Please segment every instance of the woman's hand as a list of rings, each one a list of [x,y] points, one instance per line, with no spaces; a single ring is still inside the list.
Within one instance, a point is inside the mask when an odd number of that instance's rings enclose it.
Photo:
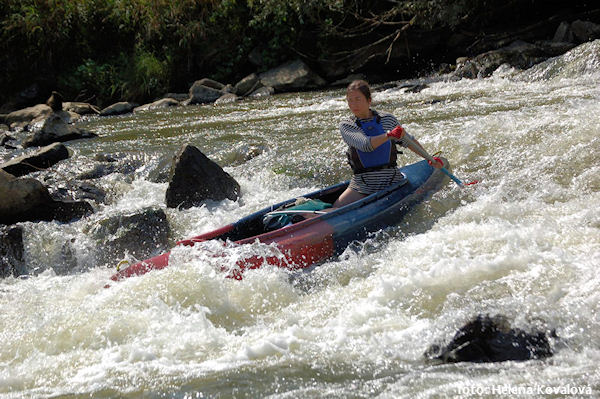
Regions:
[[[395,127],[395,128],[388,132],[386,134],[387,137],[393,140],[397,140],[398,141],[402,140],[403,136],[404,136],[405,132],[404,128],[399,125]]]
[[[433,163],[432,161],[428,160],[429,165],[433,166],[435,168],[440,169],[444,167],[443,163],[441,159],[437,157],[432,158],[437,162]]]

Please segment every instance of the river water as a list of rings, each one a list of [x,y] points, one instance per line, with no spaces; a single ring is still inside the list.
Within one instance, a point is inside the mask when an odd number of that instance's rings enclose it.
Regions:
[[[0,397],[119,398],[275,397],[280,398],[436,398],[469,396],[516,397],[515,389],[529,389],[527,397],[598,397],[600,393],[600,275],[595,267],[600,266],[600,40],[522,72],[502,67],[491,78],[434,83],[418,94],[396,89],[380,90],[374,94],[374,108],[394,113],[431,153],[441,149],[459,178],[481,182],[462,190],[450,182],[428,201],[416,207],[400,226],[385,230],[306,274],[297,276],[268,267],[246,273],[243,281],[228,279],[218,270],[218,262],[235,262],[243,249],[231,249],[230,259],[206,258],[191,249],[178,249],[168,268],[103,288],[114,269],[96,261],[103,246],[85,233],[97,222],[111,215],[128,214],[153,206],[166,210],[173,241],[209,231],[273,203],[349,178],[337,125],[340,118],[348,114],[343,90],[279,95],[264,99],[217,106],[192,106],[103,119],[91,118],[82,124],[100,135],[99,139],[69,143],[74,156],[54,169],[57,174],[72,176],[90,168],[96,153],[115,154],[138,163],[134,174],[113,173],[94,182],[108,191],[109,205],[98,206],[93,216],[67,225],[52,222],[24,223],[28,278],[8,278],[0,281]],[[461,325],[478,314],[505,314],[515,327],[555,329],[560,338],[552,341],[555,355],[542,361],[442,365],[425,359],[423,353],[432,343],[447,342]],[[151,183],[150,172],[187,142],[198,147],[240,182],[243,196],[237,201],[214,202],[187,210],[165,209],[164,199],[167,183]],[[407,163],[419,160],[412,152],[400,159]],[[260,154],[246,162],[249,150]],[[251,251],[269,251],[257,244]]]

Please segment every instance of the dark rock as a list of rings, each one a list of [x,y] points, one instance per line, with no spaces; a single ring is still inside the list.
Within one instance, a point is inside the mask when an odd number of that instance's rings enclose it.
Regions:
[[[552,40],[555,42],[574,42],[574,36],[569,23],[565,21],[562,21],[556,31]]]
[[[278,92],[313,89],[323,87],[327,82],[315,73],[301,60],[296,60],[283,64],[276,68],[270,70],[259,75],[259,79],[264,86],[272,87]]]
[[[500,65],[507,64],[522,69],[526,69],[555,55],[547,53],[545,49],[540,46],[520,41],[516,41],[509,46],[484,53],[470,59],[457,59],[457,67],[455,72],[455,76],[466,78],[481,78],[490,76]]]
[[[571,25],[571,29],[576,39],[581,43],[591,41],[600,38],[600,25],[589,21],[575,20]]]
[[[57,201],[53,200],[47,207],[50,219],[44,219],[40,217],[40,220],[56,220],[60,222],[65,223],[90,215],[94,211],[91,205],[85,201]]]
[[[462,362],[498,362],[512,360],[525,360],[545,358],[553,355],[546,332],[536,331],[529,333],[517,328],[511,328],[507,319],[503,316],[499,315],[492,318],[488,315],[478,315],[477,317],[459,329],[449,344],[443,347],[432,345],[424,355],[429,358],[440,360],[447,363]]]
[[[69,151],[63,144],[55,143],[40,149],[32,154],[24,155],[14,158],[3,164],[0,164],[0,169],[14,176],[19,177],[38,170],[48,168],[61,161],[69,158]]]
[[[87,182],[69,182],[66,186],[55,188],[51,194],[53,198],[62,201],[70,202],[74,200],[80,201],[83,200],[91,200],[98,204],[105,203],[107,194],[105,190]]]
[[[94,156],[94,160],[96,161],[103,162],[117,162],[117,158],[115,155],[111,154],[107,154],[99,153]]]
[[[86,180],[97,179],[108,175],[116,172],[118,166],[113,163],[108,163],[104,164],[97,164],[91,169],[78,175],[77,178],[82,180]]]
[[[235,102],[239,100],[238,96],[232,93],[227,93],[225,94],[224,94],[215,101],[216,106],[217,105],[222,104],[226,104]]]
[[[224,94],[221,90],[220,90],[203,85],[200,81],[196,81],[191,87],[189,91],[190,95],[189,104],[199,104],[212,103]]]
[[[10,226],[6,227],[0,226],[0,278],[11,276],[9,275],[17,276],[28,273],[26,271],[24,259],[23,229],[19,226]]]
[[[257,89],[262,85],[258,76],[256,73],[252,73],[241,80],[235,85],[235,91],[238,95],[242,96],[246,96],[248,95]]]
[[[14,149],[17,148],[7,143],[16,141],[16,139],[7,133],[0,133],[0,146],[11,149]]]
[[[168,156],[161,157],[156,166],[149,171],[147,179],[152,182],[157,183],[164,183],[169,181],[170,175],[170,170],[172,163],[172,157]]]
[[[98,137],[95,133],[82,129],[77,128],[65,122],[65,116],[58,113],[56,113],[49,116],[45,121],[41,129],[23,141],[23,147],[26,148],[34,146],[41,146],[51,144],[51,143],[62,142],[87,138],[93,138]]]
[[[230,84],[226,84],[228,85],[225,85],[221,91],[222,91],[227,94],[227,93],[236,94],[237,94],[237,92],[234,86]]]
[[[102,116],[112,116],[125,114],[133,112],[133,111],[139,104],[132,103],[128,102],[118,102],[107,107],[102,110],[99,115]]]
[[[95,114],[100,114],[101,111],[95,106],[88,103],[82,102],[63,102],[63,110],[69,112],[73,112],[80,115]]]
[[[63,98],[61,94],[55,91],[52,91],[52,93],[49,99],[47,100],[46,105],[47,105],[55,112],[57,112],[62,111],[63,107]]]
[[[170,229],[166,214],[161,208],[148,208],[133,214],[117,215],[96,223],[90,230],[90,234],[95,240],[100,241],[99,262],[104,264],[114,263],[124,258],[127,253],[138,259],[144,259],[163,252],[168,249],[169,244],[168,240]]]
[[[247,96],[253,98],[267,97],[272,95],[275,93],[275,89],[273,87],[267,86],[269,87],[262,86],[251,93],[251,94]]]
[[[171,208],[177,207],[188,208],[199,205],[206,200],[214,200],[219,201],[227,198],[233,201],[237,200],[240,192],[240,185],[218,165],[203,154],[200,150],[190,145],[184,145],[175,158],[170,175],[170,181],[166,193],[166,205]]]
[[[211,88],[222,92],[225,87],[224,84],[214,80],[206,78],[204,78],[194,82],[196,83],[203,86]]]
[[[133,110],[133,112],[137,112],[151,110],[171,107],[180,105],[179,101],[176,100],[172,98],[164,98],[151,103],[147,104],[137,107]]]
[[[78,175],[76,179],[87,180],[96,179],[115,173],[120,173],[124,175],[128,175],[132,174],[143,165],[144,161],[138,158],[131,158],[123,156],[108,154],[97,154],[93,159],[101,163],[96,164],[90,169]]]
[[[17,178],[1,170],[0,171],[0,198],[4,198],[0,203],[0,224],[11,224],[23,221],[57,220],[63,222],[67,222],[71,220],[85,216],[93,212],[92,207],[86,202],[70,202],[55,201],[50,195],[47,188],[42,183],[35,179],[29,178]]]
[[[179,102],[181,102],[189,98],[189,93],[165,93],[162,98],[170,98],[174,99]]]
[[[542,51],[547,54],[551,57],[561,55],[565,53],[575,47],[576,47],[576,44],[571,42],[566,42],[544,41],[538,41],[535,45],[539,46]]]

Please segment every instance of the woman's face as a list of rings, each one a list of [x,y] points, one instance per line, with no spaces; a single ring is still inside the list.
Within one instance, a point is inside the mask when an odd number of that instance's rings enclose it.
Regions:
[[[368,118],[370,114],[370,108],[371,100],[366,98],[364,94],[359,90],[352,90],[347,93],[347,102],[350,109],[356,117],[361,118]]]

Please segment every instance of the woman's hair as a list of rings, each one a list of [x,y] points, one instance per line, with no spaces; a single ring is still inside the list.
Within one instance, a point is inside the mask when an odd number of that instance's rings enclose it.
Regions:
[[[358,90],[365,96],[367,100],[371,100],[371,91],[368,83],[364,80],[355,80],[349,84],[347,88],[347,93],[354,90]]]

